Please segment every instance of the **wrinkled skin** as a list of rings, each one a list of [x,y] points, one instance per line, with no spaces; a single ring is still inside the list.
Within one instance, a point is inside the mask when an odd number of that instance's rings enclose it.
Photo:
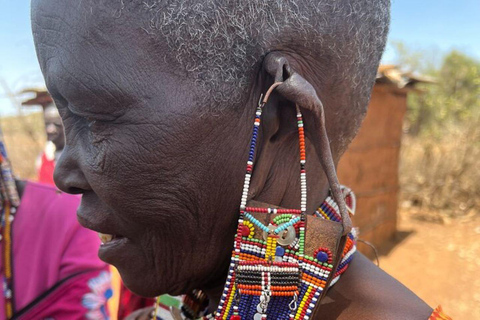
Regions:
[[[55,179],[57,186],[65,192],[84,194],[77,217],[82,225],[99,232],[121,236],[114,244],[102,246],[99,251],[100,258],[117,267],[126,285],[137,294],[152,296],[164,293],[179,294],[194,288],[204,289],[209,295],[213,305],[217,302],[224,284],[233,242],[253,119],[258,98],[279,75],[283,78],[283,64],[265,69],[265,63],[260,63],[255,70],[249,90],[244,91],[242,108],[224,108],[222,112],[211,111],[200,98],[194,80],[185,75],[176,64],[164,61],[169,47],[155,45],[142,29],[142,23],[133,17],[115,18],[100,11],[90,11],[85,2],[58,0],[34,0],[32,4],[33,31],[40,63],[49,90],[55,100],[65,126],[66,146],[56,168]],[[302,88],[293,88],[296,94],[283,96],[278,91],[273,94],[264,112],[256,164],[249,198],[286,207],[299,207],[300,191],[298,177],[298,151],[293,97],[301,96]],[[431,309],[409,291],[358,254],[347,273],[329,294],[322,307],[323,319],[427,319]],[[322,92],[327,122],[335,117],[361,117],[362,111],[348,109],[356,93],[341,87],[343,94],[329,90],[333,85],[328,77],[317,77],[321,67],[286,48],[276,52],[288,62],[289,67],[308,80],[317,92]],[[329,186],[318,159],[313,155],[307,165],[308,179],[309,213],[326,197]],[[311,137],[307,142],[307,155],[318,153]],[[329,136],[336,137],[341,128],[327,126]],[[334,152],[333,157],[336,163],[341,155]]]

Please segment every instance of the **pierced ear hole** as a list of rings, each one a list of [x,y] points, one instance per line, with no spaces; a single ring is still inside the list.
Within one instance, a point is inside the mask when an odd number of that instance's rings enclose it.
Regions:
[[[282,68],[282,77],[283,81],[285,81],[291,76],[291,72],[290,67],[288,64],[289,63],[285,63]]]

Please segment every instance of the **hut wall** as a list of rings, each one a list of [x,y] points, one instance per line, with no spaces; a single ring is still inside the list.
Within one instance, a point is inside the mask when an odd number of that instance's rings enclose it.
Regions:
[[[406,111],[406,91],[399,90],[391,85],[377,84],[374,88],[366,117],[358,134],[341,160],[338,167],[339,181],[353,190],[357,197],[357,210],[354,219],[354,225],[360,228],[360,238],[374,244],[377,248],[381,248],[382,244],[393,237],[396,231],[397,211],[397,205],[399,186],[398,171],[403,119]],[[367,254],[372,250],[364,246],[358,247]]]

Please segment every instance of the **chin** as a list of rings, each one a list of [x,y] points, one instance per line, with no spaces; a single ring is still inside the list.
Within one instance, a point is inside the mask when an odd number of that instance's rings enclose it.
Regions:
[[[137,295],[144,297],[154,297],[164,293],[156,284],[155,280],[150,276],[146,276],[142,273],[130,272],[126,272],[120,269],[119,268],[119,272],[122,279],[123,284],[131,291]]]
[[[137,295],[144,297],[155,297],[164,294],[169,294],[174,296],[183,294],[187,291],[185,283],[173,283],[172,278],[158,276],[153,273],[147,272],[137,272],[139,271],[127,272],[120,269],[118,270],[125,286],[131,291]]]

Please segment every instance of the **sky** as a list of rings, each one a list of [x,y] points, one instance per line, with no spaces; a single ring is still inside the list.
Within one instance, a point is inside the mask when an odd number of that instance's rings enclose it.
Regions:
[[[400,41],[415,50],[426,50],[432,52],[440,57],[452,49],[460,50],[480,60],[480,0],[392,0],[391,25],[388,43],[381,63],[395,63],[396,58],[392,43]],[[44,86],[42,77],[35,54],[30,27],[30,0],[0,0],[0,116],[16,114],[19,97],[13,98],[10,93],[15,94],[27,87],[39,87]]]

